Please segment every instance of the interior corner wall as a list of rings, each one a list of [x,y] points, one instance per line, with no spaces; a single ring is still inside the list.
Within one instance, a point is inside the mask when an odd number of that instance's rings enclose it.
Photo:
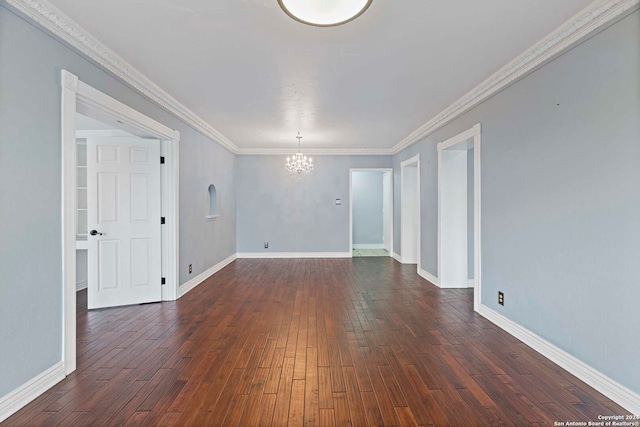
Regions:
[[[239,253],[267,253],[271,252],[286,253],[349,252],[349,168],[390,168],[392,161],[391,156],[352,156],[330,155],[314,156],[315,171],[301,181],[290,178],[284,168],[285,156],[257,155],[237,156],[237,244]],[[342,205],[336,205],[335,199],[341,199]],[[269,249],[264,249],[264,242],[269,242]]]
[[[363,244],[368,245],[377,244],[382,246],[383,242],[383,172],[379,171],[354,171],[352,175],[352,209],[353,245]]]
[[[482,304],[517,323],[635,392],[640,394],[640,370],[637,366],[640,341],[632,339],[640,328],[640,312],[636,303],[640,300],[640,270],[636,266],[640,256],[640,198],[638,191],[640,180],[640,33],[640,10],[635,12],[538,69],[394,157],[396,179],[400,162],[420,152],[421,157],[422,267],[437,276],[437,144],[470,128],[477,123],[482,123],[481,169]],[[399,178],[395,180],[394,248],[400,249]],[[498,290],[505,293],[505,307],[497,304]]]
[[[235,155],[220,146],[130,88],[59,41],[8,9],[2,4],[0,8],[0,275],[0,344],[0,398],[61,361],[62,327],[61,182],[61,98],[60,70],[67,69],[83,81],[129,106],[180,132],[180,256],[180,283],[188,279],[187,264],[192,263],[196,275],[235,253]],[[218,189],[220,216],[214,223],[204,221],[208,211],[207,188],[212,182]]]

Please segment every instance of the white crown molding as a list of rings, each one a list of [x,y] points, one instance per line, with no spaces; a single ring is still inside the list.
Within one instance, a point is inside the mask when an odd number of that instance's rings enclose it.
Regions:
[[[387,155],[389,156],[394,154],[391,149],[333,149],[329,148],[325,149],[317,148],[307,148],[302,151],[307,155],[378,155],[382,156]],[[298,151],[294,148],[289,149],[285,148],[239,148],[236,153],[240,155],[291,155]]]
[[[591,34],[598,29],[615,20],[640,5],[640,0],[596,0],[572,18],[496,72],[469,92],[389,149],[328,149],[304,150],[313,155],[394,155],[438,129],[488,98]],[[175,99],[94,37],[79,25],[46,0],[4,0],[11,6],[79,51],[142,94],[174,115],[235,154],[252,155],[290,155],[291,150],[279,149],[239,148],[231,141],[192,111]]]
[[[395,154],[424,138],[433,132],[479,104],[551,59],[590,35],[595,31],[621,17],[628,12],[640,5],[640,0],[596,0],[552,32],[497,71],[469,92],[392,147],[391,152]]]
[[[21,13],[34,21],[111,73],[152,101],[232,152],[236,154],[239,148],[221,133],[146,77],[78,24],[46,0],[6,0],[6,2]],[[77,82],[68,81],[64,80],[63,85],[73,90],[77,90]]]

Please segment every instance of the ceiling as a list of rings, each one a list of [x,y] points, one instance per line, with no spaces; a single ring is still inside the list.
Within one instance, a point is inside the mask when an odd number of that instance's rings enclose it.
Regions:
[[[297,146],[296,133],[301,131],[303,148],[367,150],[389,150],[485,79],[588,5],[591,0],[401,0],[374,0],[370,8],[359,18],[342,26],[323,28],[308,26],[292,20],[280,9],[277,0],[243,0],[223,1],[199,0],[51,0],[53,4],[242,150],[292,148]]]

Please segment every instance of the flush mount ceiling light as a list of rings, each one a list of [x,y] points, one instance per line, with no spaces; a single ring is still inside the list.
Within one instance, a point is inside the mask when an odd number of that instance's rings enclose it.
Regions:
[[[372,2],[372,0],[277,0],[281,7],[290,17],[302,23],[315,26],[334,26],[346,23],[356,18],[366,11]]]

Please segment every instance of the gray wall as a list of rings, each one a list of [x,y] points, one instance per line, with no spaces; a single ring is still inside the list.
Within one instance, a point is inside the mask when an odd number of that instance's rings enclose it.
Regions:
[[[301,181],[291,180],[284,168],[285,156],[237,156],[237,252],[349,252],[349,168],[378,168],[391,167],[391,156],[314,156],[315,172]],[[335,199],[342,199],[342,206],[335,205]],[[264,249],[263,244],[269,241],[269,249]]]
[[[640,11],[632,14],[511,86],[395,157],[394,166],[419,151],[422,159],[422,266],[436,275],[436,239],[437,179],[436,144],[482,122],[482,303],[535,333],[636,392],[640,392],[640,370],[637,364],[640,341],[633,339],[640,329],[640,314],[637,303],[640,299],[640,269],[636,268],[640,253],[637,237],[640,233],[640,167]],[[497,305],[497,290],[505,292],[505,307]],[[396,219],[394,246],[399,251],[399,223]]]
[[[180,164],[180,284],[184,283],[230,256],[236,252],[235,229],[236,223],[235,178],[236,156],[216,143],[189,128],[190,132],[186,141],[183,133],[181,137]],[[209,193],[208,189],[211,184],[215,184],[217,196],[217,210],[219,217],[212,221],[206,221],[205,216],[210,213]],[[193,266],[192,274],[187,273],[189,264]]]
[[[61,237],[61,110],[60,69],[67,69],[89,84],[153,118],[181,132],[180,155],[180,281],[188,280],[187,264],[194,263],[194,276],[235,252],[235,191],[233,182],[235,156],[152,103],[59,42],[0,5],[0,278],[0,344],[0,397],[8,393],[61,360],[62,302]],[[209,183],[214,183],[218,189],[221,216],[214,224],[203,221],[208,209],[205,197]]]
[[[383,217],[382,213],[383,205],[383,189],[382,182],[383,172],[369,171],[354,171],[352,177],[352,198],[353,244],[383,244]]]

